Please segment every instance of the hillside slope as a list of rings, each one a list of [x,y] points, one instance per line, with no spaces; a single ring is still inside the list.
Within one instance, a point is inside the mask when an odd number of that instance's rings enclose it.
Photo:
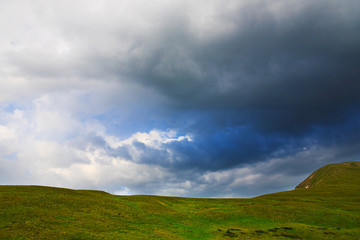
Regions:
[[[320,185],[328,181],[327,175],[323,173],[323,178],[316,177],[321,184],[308,189],[300,188],[290,191],[265,195],[250,199],[203,199],[151,196],[117,196],[98,191],[90,191],[34,186],[0,186],[0,239],[278,239],[359,239],[360,233],[360,186],[352,183],[358,182],[357,166],[348,165],[356,173],[348,175],[350,171],[345,165],[337,176],[347,180],[338,187],[331,184],[324,186]]]
[[[306,179],[295,188],[306,188],[330,186],[347,185],[360,185],[360,162],[343,162],[345,163],[340,163],[325,165],[327,166],[322,167],[314,172]]]

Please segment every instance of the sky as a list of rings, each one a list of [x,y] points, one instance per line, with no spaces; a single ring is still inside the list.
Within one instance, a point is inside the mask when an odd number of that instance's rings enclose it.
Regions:
[[[360,160],[360,0],[174,0],[170,1],[162,0],[61,0],[1,0],[0,5],[0,124],[0,184],[13,185],[40,185],[82,189],[102,190],[115,194],[146,194],[191,197],[251,197],[268,193],[292,189],[319,167],[330,163]]]

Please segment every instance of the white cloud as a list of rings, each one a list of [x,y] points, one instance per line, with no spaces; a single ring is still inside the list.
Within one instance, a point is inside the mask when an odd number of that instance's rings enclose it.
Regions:
[[[112,143],[115,147],[118,146],[130,145],[134,142],[139,142],[144,144],[149,147],[157,149],[159,149],[163,146],[161,145],[172,142],[177,142],[185,140],[189,141],[193,141],[192,140],[191,136],[188,135],[184,136],[177,136],[177,134],[175,130],[162,131],[160,130],[153,130],[148,133],[142,133],[140,132],[136,133],[126,140],[120,141],[116,144]]]
[[[189,136],[178,136],[175,130],[162,131],[154,130],[147,133],[136,133],[127,139],[122,140],[115,136],[108,134],[105,126],[100,122],[94,119],[81,119],[85,115],[78,114],[60,100],[59,105],[54,102],[70,96],[74,101],[75,105],[82,101],[80,96],[70,93],[64,94],[55,93],[44,95],[28,104],[21,110],[15,109],[9,112],[2,112],[0,119],[0,135],[1,163],[0,172],[7,171],[16,175],[16,179],[3,176],[0,180],[2,184],[36,184],[76,188],[107,189],[117,190],[117,186],[122,186],[136,192],[136,186],[163,181],[170,175],[163,167],[145,163],[137,163],[132,160],[117,155],[113,153],[119,147],[125,147],[129,149],[134,157],[140,154],[146,154],[132,145],[136,142],[143,142],[148,148],[159,149],[165,149],[168,142],[190,140]],[[91,140],[90,136],[96,137],[104,143]]]
[[[197,172],[191,169],[175,170],[171,168],[171,164],[180,160],[167,145],[179,142],[193,144],[191,135],[179,135],[173,128],[165,131],[155,129],[148,132],[137,132],[128,138],[123,139],[108,133],[106,127],[100,122],[94,119],[88,119],[83,123],[80,116],[70,112],[61,104],[57,105],[52,103],[56,98],[50,94],[36,99],[21,110],[16,109],[11,112],[2,112],[0,118],[0,147],[1,151],[0,184],[35,184],[75,188],[98,189],[109,191],[116,194],[150,194],[188,196],[221,197],[246,197],[281,190],[287,190],[300,182],[309,172],[327,163],[334,161],[334,156],[344,150],[335,148],[311,147],[290,156],[275,158],[262,162],[240,166],[225,170],[211,170],[203,172]],[[146,159],[152,150],[156,152],[155,158],[160,156],[162,152],[166,153],[165,159],[170,165],[165,164],[157,159]],[[119,149],[129,152],[129,155],[118,153]],[[138,147],[138,143],[142,143],[144,147]]]

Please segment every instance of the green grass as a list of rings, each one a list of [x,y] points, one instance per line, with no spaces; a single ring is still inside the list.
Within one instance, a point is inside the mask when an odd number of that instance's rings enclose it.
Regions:
[[[0,186],[0,239],[280,239],[359,239],[360,233],[360,168],[353,166],[345,166],[339,164],[333,169],[340,174],[327,178],[333,171],[328,172],[319,180],[317,173],[313,176],[320,184],[307,188],[298,188],[292,191],[270,194],[250,199],[206,199],[184,198],[153,196],[117,196],[98,191],[90,191],[34,186]]]

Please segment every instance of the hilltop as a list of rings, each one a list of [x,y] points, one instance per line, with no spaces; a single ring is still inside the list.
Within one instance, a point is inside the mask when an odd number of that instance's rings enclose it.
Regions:
[[[76,190],[36,186],[0,186],[0,239],[278,239],[357,239],[360,235],[360,211],[359,162],[351,163],[332,164],[320,169],[312,174],[312,178],[302,186],[312,186],[307,189],[299,187],[295,190],[265,195],[250,199],[204,199],[152,196],[117,196],[99,191]]]
[[[304,188],[321,187],[328,186],[351,185],[360,185],[360,162],[343,162],[345,163],[340,163],[325,165],[327,166],[322,167],[314,172],[306,179],[295,188]]]

